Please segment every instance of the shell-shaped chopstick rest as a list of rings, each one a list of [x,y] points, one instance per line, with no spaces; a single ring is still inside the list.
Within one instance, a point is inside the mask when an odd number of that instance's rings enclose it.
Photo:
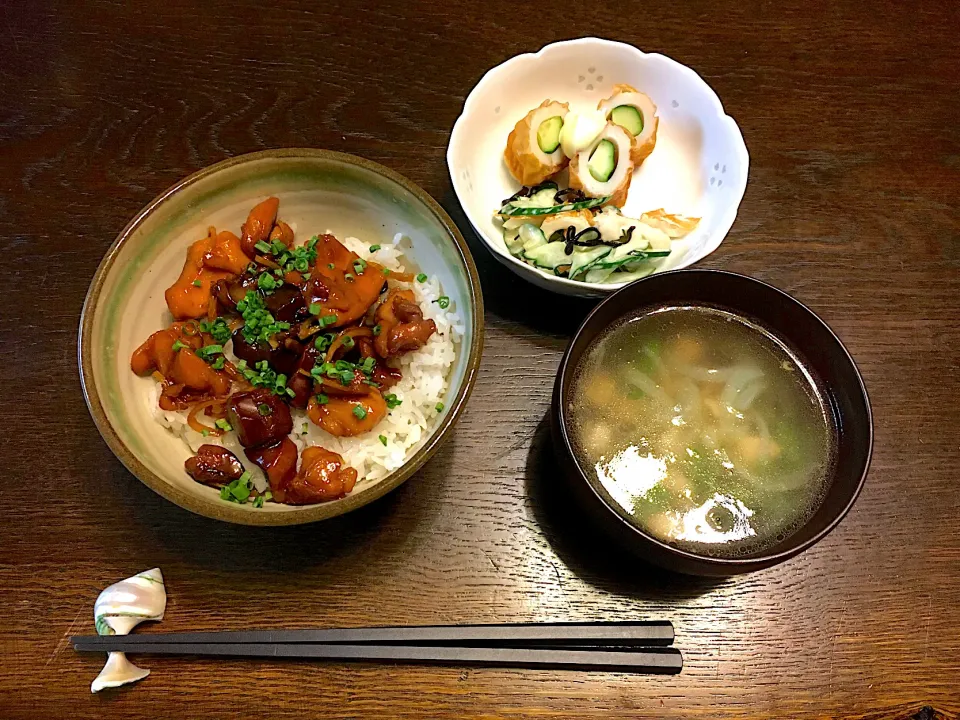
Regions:
[[[94,607],[95,624],[98,635],[126,635],[139,623],[147,620],[162,621],[166,604],[166,594],[162,574],[159,568],[153,568],[110,586],[100,593]],[[117,687],[143,679],[149,674],[149,670],[139,668],[128,660],[123,652],[111,652],[103,669],[91,685],[91,691],[95,693],[106,688]]]

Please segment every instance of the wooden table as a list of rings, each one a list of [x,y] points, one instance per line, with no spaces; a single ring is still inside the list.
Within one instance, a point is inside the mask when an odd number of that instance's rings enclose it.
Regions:
[[[546,6],[503,2],[416,3],[159,1],[58,4],[37,0],[3,5],[0,65],[0,236],[7,281],[0,309],[0,417],[4,435],[0,464],[0,714],[1,718],[656,718],[957,717],[960,710],[960,309],[960,101],[957,3],[835,2],[614,3]],[[868,483],[852,514],[820,545],[780,567],[720,583],[665,575],[643,567],[581,531],[571,510],[559,501],[544,419],[558,358],[588,304],[558,300],[519,282],[470,237],[485,288],[487,343],[476,391],[451,440],[416,478],[369,508],[321,525],[274,530],[234,527],[191,515],[155,495],[123,469],[101,440],[83,403],[75,360],[78,318],[86,287],[104,251],[129,218],[159,191],[195,169],[261,147],[312,146],[352,152],[394,167],[435,195],[469,235],[443,160],[448,133],[470,88],[489,67],[541,44],[581,33],[617,38],[692,66],[710,83],[741,127],[751,154],[750,182],[736,224],[723,246],[701,265],[749,273],[791,292],[822,315],[846,342],[865,376],[876,418],[876,447]],[[66,637],[92,631],[92,601],[108,583],[152,566],[162,567],[170,590],[166,630],[299,626],[671,617],[687,662],[682,675],[666,678],[614,674],[152,659],[152,676],[133,688],[91,697],[88,687],[103,658],[74,654]]]

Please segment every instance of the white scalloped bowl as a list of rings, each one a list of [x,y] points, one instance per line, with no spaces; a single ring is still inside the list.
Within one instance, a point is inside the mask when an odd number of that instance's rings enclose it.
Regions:
[[[509,173],[502,156],[508,134],[517,121],[546,98],[569,103],[572,110],[596,109],[598,102],[610,95],[613,84],[627,83],[647,94],[658,107],[659,125],[655,150],[635,173],[623,213],[635,216],[644,211],[663,207],[668,212],[701,217],[700,225],[687,237],[675,242],[672,254],[659,263],[659,270],[682,269],[704,258],[718,247],[733,224],[747,184],[749,156],[736,121],[726,115],[716,94],[695,71],[663,55],[645,53],[627,44],[596,38],[584,38],[547,45],[537,53],[518,55],[487,72],[467,97],[462,114],[455,123],[447,149],[447,163],[456,194],[471,224],[495,257],[520,276],[545,289],[572,296],[595,297],[611,293],[624,285],[576,282],[532,267],[509,254],[494,214],[502,201],[521,187]]]

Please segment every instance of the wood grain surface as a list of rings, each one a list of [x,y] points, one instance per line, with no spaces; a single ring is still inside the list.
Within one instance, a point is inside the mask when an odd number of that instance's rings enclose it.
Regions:
[[[603,3],[544,6],[506,2],[316,2],[228,0],[59,3],[15,0],[0,4],[0,237],[6,280],[0,310],[0,499],[0,719],[80,718],[957,718],[960,710],[960,177],[958,3],[930,1]],[[451,189],[444,158],[446,140],[466,94],[486,70],[515,54],[582,33],[619,39],[690,65],[710,83],[741,127],[752,158],[749,186],[732,233],[703,266],[749,273],[796,295],[834,327],[859,363],[873,402],[877,445],[868,483],[852,514],[829,537],[799,558],[762,572],[720,583],[672,576],[639,565],[586,533],[560,491],[544,422],[558,358],[589,303],[559,300],[522,283],[495,263],[472,235]],[[488,338],[477,389],[450,441],[414,479],[379,502],[347,517],[313,526],[271,530],[231,526],[193,516],[156,496],[122,468],[101,440],[83,403],[75,357],[79,313],[86,288],[105,249],[131,216],[159,191],[200,167],[246,151],[283,146],[325,147],[366,156],[403,173],[438,198],[469,237],[483,280]],[[667,678],[598,673],[149,659],[150,678],[130,688],[93,697],[88,690],[103,658],[74,654],[66,637],[92,631],[92,600],[106,584],[155,565],[162,568],[170,591],[164,630],[670,617],[687,660],[682,675]]]

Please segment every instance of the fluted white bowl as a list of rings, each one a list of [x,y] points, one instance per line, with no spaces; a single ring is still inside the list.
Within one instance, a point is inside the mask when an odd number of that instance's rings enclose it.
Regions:
[[[719,246],[733,224],[747,184],[749,157],[740,129],[732,118],[726,114],[717,95],[695,71],[663,55],[643,52],[632,45],[596,38],[585,38],[549,44],[536,53],[518,55],[488,71],[471,91],[453,128],[447,150],[447,162],[454,189],[472,226],[495,257],[520,276],[541,287],[566,295],[594,297],[611,293],[624,285],[576,282],[533,267],[512,256],[505,246],[499,222],[493,217],[502,200],[520,189],[502,159],[507,137],[516,122],[546,98],[569,103],[572,110],[596,109],[598,102],[610,95],[613,84],[626,83],[647,94],[658,107],[659,124],[656,148],[635,173],[623,213],[631,215],[662,207],[668,212],[701,217],[700,225],[683,240],[675,241],[672,254],[659,263],[658,271],[684,268],[707,256]]]

